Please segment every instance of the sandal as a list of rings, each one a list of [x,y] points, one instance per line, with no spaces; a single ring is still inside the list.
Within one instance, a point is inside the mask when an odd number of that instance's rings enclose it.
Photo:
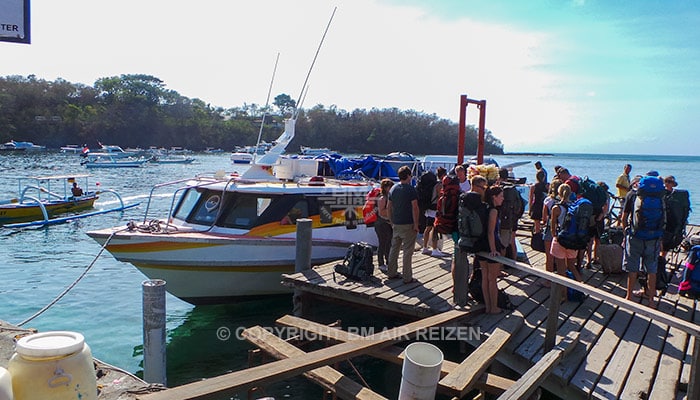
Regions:
[[[416,278],[412,278],[411,280],[407,281],[404,280],[403,283],[406,284],[414,283],[418,282]]]

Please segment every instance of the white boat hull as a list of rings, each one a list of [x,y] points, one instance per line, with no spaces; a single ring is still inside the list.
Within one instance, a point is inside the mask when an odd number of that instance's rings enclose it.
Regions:
[[[217,235],[210,233],[164,233],[158,234],[133,231],[116,233],[105,247],[117,260],[131,263],[151,279],[164,279],[167,283],[167,290],[175,296],[193,304],[221,303],[240,298],[290,293],[289,289],[280,284],[282,274],[294,272],[296,252],[295,233],[274,237],[260,237],[241,235]],[[353,240],[364,240],[376,245],[376,235],[373,229],[362,225],[351,232],[352,239],[347,236],[345,226],[313,230],[312,265],[320,264],[342,259]],[[88,233],[97,242],[103,245],[112,232],[112,228]]]

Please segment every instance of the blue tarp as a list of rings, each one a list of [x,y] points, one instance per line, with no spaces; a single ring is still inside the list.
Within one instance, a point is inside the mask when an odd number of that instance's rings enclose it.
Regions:
[[[396,171],[390,163],[380,160],[375,160],[372,156],[368,156],[362,159],[348,158],[329,158],[328,162],[335,176],[340,179],[348,179],[358,177],[364,177],[374,179],[387,178],[398,178]]]

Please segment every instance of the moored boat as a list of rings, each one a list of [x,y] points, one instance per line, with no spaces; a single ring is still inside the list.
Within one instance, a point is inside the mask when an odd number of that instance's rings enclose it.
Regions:
[[[296,220],[300,218],[312,219],[312,265],[343,258],[350,243],[361,241],[377,244],[375,231],[362,223],[362,208],[365,197],[374,184],[369,181],[346,181],[329,177],[285,176],[283,180],[274,175],[277,159],[294,135],[294,120],[289,120],[278,144],[242,175],[219,173],[157,185],[151,192],[151,198],[157,195],[157,189],[175,187],[171,210],[155,223],[147,207],[142,224],[133,224],[129,231],[119,227],[88,232],[91,237],[103,245],[118,260],[131,263],[150,278],[165,279],[169,293],[193,304],[225,302],[244,297],[289,293],[280,283],[280,274],[294,271],[296,252]]]
[[[136,206],[138,204],[125,205],[118,193],[111,190],[89,191],[83,191],[78,184],[79,179],[84,181],[84,185],[87,189],[89,175],[85,174],[69,175],[40,176],[25,178],[18,178],[19,190],[19,197],[0,201],[0,227],[17,228],[28,226],[42,226],[112,211],[122,210]],[[92,209],[101,192],[113,193],[119,201],[120,207],[86,213],[81,212]],[[77,188],[73,188],[73,182]],[[65,214],[69,216],[59,217]]]
[[[195,157],[189,157],[183,154],[177,154],[173,155],[155,155],[148,161],[155,164],[189,164],[195,161]]]
[[[137,159],[129,158],[113,158],[112,156],[104,155],[106,156],[90,157],[80,163],[89,169],[96,168],[136,168],[144,166],[148,161],[148,159],[142,158]]]

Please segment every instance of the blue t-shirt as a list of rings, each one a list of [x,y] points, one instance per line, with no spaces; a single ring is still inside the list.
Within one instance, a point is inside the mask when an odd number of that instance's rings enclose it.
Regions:
[[[413,214],[412,201],[418,199],[418,194],[414,187],[409,184],[396,184],[390,190],[389,195],[389,199],[392,203],[392,214],[391,218],[393,223],[398,225],[413,224]]]

